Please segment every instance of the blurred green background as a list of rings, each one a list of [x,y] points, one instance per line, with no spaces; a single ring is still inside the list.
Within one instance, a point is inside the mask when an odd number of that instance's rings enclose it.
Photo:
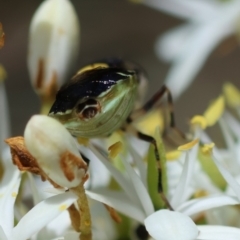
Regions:
[[[120,0],[72,0],[80,20],[81,28],[81,42],[78,60],[76,63],[75,70],[86,63],[101,58],[115,56],[121,57],[132,60],[140,64],[147,71],[149,78],[149,88],[148,97],[162,85],[165,77],[170,66],[158,59],[154,51],[154,45],[157,38],[167,30],[180,24],[181,21],[166,14],[139,4],[135,4],[128,1]],[[12,135],[22,135],[26,123],[31,115],[38,113],[40,108],[38,98],[33,91],[30,84],[26,61],[28,38],[28,29],[34,12],[41,2],[35,0],[7,1],[2,0],[0,3],[0,21],[3,25],[6,36],[6,42],[4,47],[0,52],[0,62],[6,69],[8,76],[6,82],[6,86],[10,108],[10,112],[12,128]],[[238,44],[237,39],[231,38],[222,43],[212,54],[191,86],[180,98],[175,104],[175,108],[176,118],[178,126],[184,130],[188,129],[188,120],[195,114],[201,114],[207,106],[211,100],[219,95],[221,91],[222,85],[225,81],[232,81],[236,86],[240,87],[240,50]]]

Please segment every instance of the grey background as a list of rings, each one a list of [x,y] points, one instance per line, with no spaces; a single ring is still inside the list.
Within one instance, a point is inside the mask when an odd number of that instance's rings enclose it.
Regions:
[[[181,24],[181,21],[158,11],[139,4],[135,4],[122,0],[72,0],[79,17],[81,25],[81,43],[79,57],[75,69],[90,61],[104,57],[117,56],[133,60],[143,66],[147,72],[150,80],[148,97],[161,86],[170,66],[158,60],[154,52],[154,45],[158,36],[173,27]],[[6,43],[4,48],[0,52],[0,61],[6,69],[8,74],[6,85],[9,103],[13,135],[22,135],[26,123],[32,114],[38,113],[40,107],[38,98],[32,90],[29,80],[26,64],[26,59],[28,39],[28,30],[30,22],[34,12],[37,8],[41,1],[33,0],[24,0],[18,1],[8,0],[0,0],[0,20],[3,24],[6,35]],[[240,51],[235,38],[227,40],[214,51],[192,85],[187,91],[175,104],[176,119],[179,126],[185,131],[188,127],[188,121],[193,115],[202,113],[211,100],[219,95],[224,81],[231,81],[240,87],[240,70],[239,66],[240,62]]]

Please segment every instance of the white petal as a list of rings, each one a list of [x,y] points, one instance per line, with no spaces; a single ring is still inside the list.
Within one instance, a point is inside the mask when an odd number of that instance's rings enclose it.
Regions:
[[[194,166],[196,159],[197,152],[198,148],[198,144],[197,144],[190,150],[186,152],[186,156],[185,161],[183,168],[182,174],[180,178],[179,182],[177,186],[174,194],[170,202],[171,202],[172,205],[174,209],[175,208],[183,202],[185,201],[187,195],[188,195],[186,190],[189,188],[190,182],[192,179],[192,175],[194,171]]]
[[[31,190],[31,192],[33,200],[34,205],[36,205],[44,199],[40,196],[40,195],[34,179],[34,178],[31,173],[27,172],[27,175],[29,179]]]
[[[106,204],[114,208],[118,211],[122,213],[131,218],[143,223],[143,222],[145,218],[146,217],[144,212],[141,208],[137,207],[135,203],[130,201],[127,196],[123,192],[113,191],[103,190],[99,190],[99,192],[87,191],[86,192],[87,195],[91,198],[95,200]]]
[[[77,196],[71,192],[67,192],[67,193],[60,194],[47,199],[41,202],[29,211],[19,222],[15,228],[14,228],[10,239],[13,240],[17,239],[20,240],[25,240],[31,237],[32,235],[40,230],[55,218],[60,215],[63,211],[67,209],[71,204],[77,200]],[[25,228],[27,227],[25,226],[31,226],[29,227]]]
[[[214,196],[211,196],[198,199],[194,199],[186,202],[179,206],[176,210],[185,214],[189,216],[191,216],[195,214],[209,209],[223,206],[228,205],[235,205],[239,204],[239,202],[236,198],[228,196],[222,195],[218,195]]]
[[[2,181],[1,179],[0,190],[0,213],[0,225],[7,236],[11,233],[13,227],[14,221],[14,205],[19,189],[19,187],[21,179],[21,174],[19,170],[14,166],[13,166],[12,162],[9,157],[8,161],[9,162],[5,161],[5,167],[6,171],[4,173]]]
[[[146,217],[154,212],[154,208],[151,199],[147,190],[143,183],[141,182],[140,178],[133,169],[130,165],[124,158],[122,155],[122,160],[128,174],[131,180],[137,195],[140,201],[140,203],[146,214]]]
[[[193,24],[183,24],[185,25],[170,30],[162,35],[158,38],[155,45],[155,49],[157,56],[165,61],[173,61],[181,52],[186,43],[186,41],[189,37],[189,36],[196,26]]]
[[[202,240],[239,240],[240,238],[240,229],[238,228],[231,227],[217,226],[198,226],[200,233],[197,239]]]
[[[88,199],[89,204],[91,213],[92,225],[92,231],[93,239],[98,240],[113,240],[119,238],[117,237],[118,235],[116,225],[112,219],[109,213],[104,205],[100,202],[90,199]]]
[[[85,175],[85,171],[83,165],[86,169],[86,163],[82,159],[78,151],[78,148],[73,138],[67,130],[63,126],[63,125],[56,120],[52,118],[46,116],[40,115],[34,115],[29,121],[25,129],[24,135],[25,141],[26,146],[29,151],[37,160],[39,165],[50,178],[55,182],[61,186],[71,188],[79,185]],[[72,154],[72,162],[70,162],[68,153]],[[68,157],[64,158],[64,154],[68,154]],[[64,171],[65,167],[68,170]],[[68,174],[70,170],[70,177]]]
[[[69,217],[69,213],[66,211],[65,211],[55,218],[44,227],[37,235],[37,239],[49,239],[53,238],[57,236],[62,236],[71,226],[71,222]]]
[[[134,189],[131,183],[130,185],[129,182],[123,175],[123,174],[112,165],[109,160],[106,159],[103,155],[99,153],[95,147],[91,144],[90,143],[89,148],[98,158],[106,167],[112,175],[112,176],[122,188],[129,198],[130,199],[141,208],[141,206],[139,206],[139,201],[138,196],[136,196]]]
[[[3,230],[1,226],[0,227],[0,239],[3,240],[8,240],[8,239]]]
[[[102,162],[87,148],[80,146],[80,152],[82,152],[89,160],[90,158],[91,164],[90,163],[89,166],[90,177],[88,181],[87,180],[87,184],[89,184],[90,188],[93,189],[100,187],[106,187],[109,183],[111,176],[109,172]],[[102,145],[102,138],[101,140],[100,139]],[[95,173],[97,172],[98,174]]]
[[[225,120],[229,127],[231,129],[233,134],[235,134],[236,137],[240,139],[240,124],[238,120],[232,115],[229,112],[225,111],[223,115],[224,120]]]
[[[157,240],[195,240],[198,234],[198,230],[192,219],[183,214],[180,213],[167,210],[159,210],[145,219],[145,225],[147,230],[152,237]]]
[[[160,0],[162,1],[156,0],[144,0],[143,2],[144,4],[157,9],[167,12],[167,13],[181,18],[200,19],[204,19],[204,17],[213,15],[216,11],[216,9],[219,4],[215,1],[208,0],[206,1],[201,0],[187,1],[167,0]]]
[[[165,82],[171,91],[173,96],[176,98],[182,94],[187,88],[194,79],[196,75],[203,65],[211,52],[218,44],[223,38],[227,36],[232,32],[232,27],[224,25],[221,21],[216,21],[214,22],[210,22],[206,24],[199,26],[187,39],[185,44],[185,48],[182,49],[181,54],[175,59],[174,64],[171,68],[166,78]]]
[[[233,190],[235,193],[239,201],[240,201],[240,186],[234,178],[219,162],[214,156],[213,154],[213,160],[217,167],[220,172],[226,181]]]
[[[33,17],[30,28],[29,41],[28,66],[33,87],[41,94],[48,94],[49,86],[55,83],[58,89],[62,85],[68,74],[70,69],[75,61],[78,53],[79,39],[79,24],[77,16],[73,6],[69,0],[45,0],[38,8]],[[42,80],[38,78],[42,76]]]
[[[225,226],[240,227],[239,217],[239,213],[238,209],[234,206],[226,206],[222,207],[211,209],[205,212],[206,222],[207,220],[208,225],[218,225]],[[222,217],[223,216],[225,217]]]
[[[130,154],[131,154],[134,160],[135,165],[136,164],[138,171],[139,169],[139,174],[143,183],[145,186],[146,188],[147,186],[147,169],[142,157],[138,154],[138,153],[131,145],[130,143],[128,146]]]

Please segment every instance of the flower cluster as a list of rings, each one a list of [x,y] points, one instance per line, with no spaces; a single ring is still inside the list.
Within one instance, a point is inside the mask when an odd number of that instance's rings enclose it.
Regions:
[[[1,162],[0,167],[0,239],[6,240],[75,239],[88,240],[127,239],[186,240],[233,240],[240,239],[240,226],[238,205],[240,204],[240,165],[240,91],[230,83],[223,85],[223,92],[207,109],[204,113],[193,117],[189,124],[189,132],[185,138],[177,135],[178,141],[174,141],[178,132],[173,132],[166,136],[162,136],[162,119],[157,108],[142,119],[135,126],[154,138],[161,160],[157,162],[154,147],[133,137],[117,132],[104,140],[75,139],[56,119],[43,115],[33,115],[26,126],[23,137],[10,137],[6,97],[3,82],[4,74],[0,70],[0,155]],[[79,40],[79,25],[77,16],[70,0],[45,0],[34,15],[30,28],[28,65],[32,84],[42,103],[42,113],[46,113],[57,90],[65,80],[72,62],[75,59]],[[173,0],[150,0],[143,3],[158,6],[184,17],[193,18],[199,29],[194,26],[185,26],[181,29],[167,34],[165,38],[169,39],[171,35],[178,34],[177,47],[166,58],[173,59],[184,50],[190,52],[193,42],[209,33],[215,36],[203,55],[199,56],[201,50],[195,50],[198,57],[194,70],[185,63],[196,59],[192,56],[178,59],[168,83],[174,82],[174,75],[180,67],[187,75],[182,74],[188,81],[200,67],[211,47],[224,36],[231,32],[232,28],[220,36],[215,31],[219,24],[231,25],[239,10],[233,11],[240,4],[237,0],[225,4],[212,0],[208,7],[196,0],[189,5]],[[219,125],[226,144],[225,148],[219,150],[216,139],[211,139],[206,130],[215,125]],[[183,11],[188,5],[193,11],[197,7],[207,10],[197,14],[192,11]],[[4,34],[0,23],[0,49],[4,44]],[[195,31],[194,38],[186,37],[191,27]],[[178,48],[185,37],[188,41],[183,49]],[[221,11],[229,11],[232,15],[219,15]],[[213,13],[217,16],[214,21],[208,17]],[[178,4],[177,8],[169,6],[169,2]],[[181,89],[174,95],[181,94]],[[159,191],[159,180],[162,187]]]

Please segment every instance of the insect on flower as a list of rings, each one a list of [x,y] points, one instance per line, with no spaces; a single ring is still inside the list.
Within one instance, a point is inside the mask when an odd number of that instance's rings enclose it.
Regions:
[[[49,113],[49,116],[56,118],[70,131],[73,136],[78,136],[88,138],[108,136],[116,130],[120,129],[125,130],[131,130],[137,137],[154,145],[156,159],[158,162],[160,172],[159,154],[157,148],[155,139],[151,136],[142,133],[136,130],[132,125],[135,120],[143,115],[152,108],[157,106],[158,102],[165,93],[167,94],[170,112],[171,126],[175,126],[172,108],[172,98],[168,88],[164,86],[148,101],[140,107],[139,106],[143,93],[142,91],[146,84],[146,78],[144,72],[136,64],[118,59],[109,59],[88,65],[79,70],[73,78],[60,89],[56,95],[56,99]],[[159,191],[162,191],[162,187],[159,183]]]

